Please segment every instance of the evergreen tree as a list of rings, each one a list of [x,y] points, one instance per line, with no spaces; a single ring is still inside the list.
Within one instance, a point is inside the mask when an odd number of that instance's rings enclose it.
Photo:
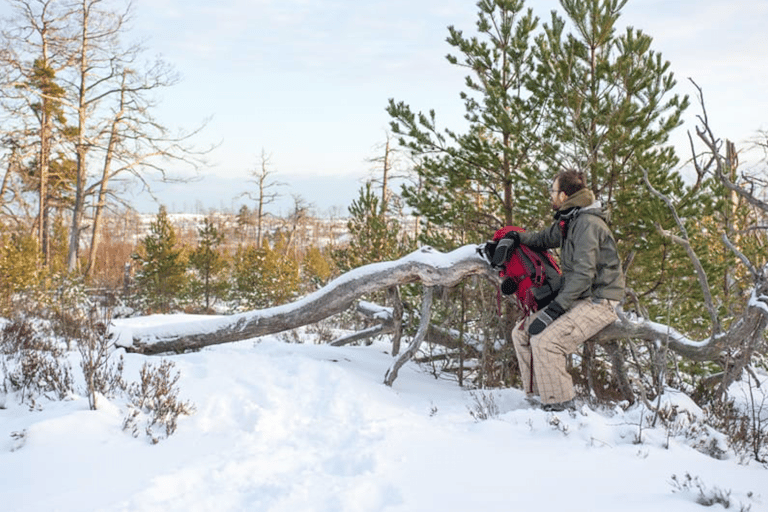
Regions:
[[[136,277],[139,293],[145,299],[148,309],[168,313],[172,307],[181,297],[187,281],[185,272],[187,267],[181,249],[177,248],[177,241],[175,231],[169,220],[165,207],[161,206],[155,220],[151,223],[149,234],[142,240],[139,253],[133,255],[134,259],[141,265]]]
[[[31,236],[18,233],[1,233],[0,238],[0,314],[7,315],[12,309],[14,296],[20,292],[37,286],[40,282],[40,274],[38,270],[38,263],[40,255],[35,239]]]
[[[233,259],[232,272],[233,283],[232,298],[240,301],[243,307],[247,309],[261,309],[287,303],[295,299],[299,292],[301,283],[298,262],[287,255],[287,240],[280,235],[271,247],[266,239],[262,242],[262,247],[251,246],[238,248]]]
[[[359,198],[353,201],[349,208],[350,219],[347,224],[350,240],[347,246],[334,252],[334,259],[339,269],[344,272],[369,263],[396,259],[402,256],[408,248],[407,242],[401,241],[400,226],[399,221],[389,215],[389,209],[381,206],[379,197],[374,194],[370,181],[359,192]]]
[[[669,141],[670,133],[681,124],[681,116],[689,104],[689,99],[672,93],[676,82],[668,61],[652,48],[652,37],[631,27],[622,32],[617,31],[617,24],[627,0],[560,0],[573,33],[565,33],[566,21],[555,12],[537,42],[537,58],[540,64],[534,91],[547,106],[546,125],[553,144],[545,145],[542,156],[550,169],[569,167],[585,171],[592,190],[612,214],[612,226],[619,242],[620,252],[634,264],[628,267],[628,283],[641,294],[651,293],[664,282],[688,264],[685,253],[657,234],[656,223],[669,228],[673,224],[668,208],[648,191],[643,179],[643,168],[647,171],[650,184],[667,196],[680,199],[678,206],[681,215],[692,218],[704,216],[711,206],[706,185],[687,187],[676,168],[680,161]]]
[[[240,243],[244,243],[244,242],[249,236],[250,227],[253,225],[253,216],[251,211],[246,205],[242,205],[238,211],[237,218],[237,234],[238,234]]]
[[[333,273],[334,267],[332,260],[320,249],[313,246],[306,253],[302,262],[302,269],[306,281],[313,285],[309,290],[310,292],[317,288],[326,285]]]
[[[198,274],[191,280],[191,292],[193,296],[203,298],[205,311],[209,311],[213,302],[217,298],[225,296],[228,285],[227,281],[219,277],[227,267],[227,262],[219,250],[224,239],[224,235],[216,227],[210,219],[205,218],[203,227],[198,229],[198,247],[189,254],[189,266]]]
[[[532,49],[532,37],[538,21],[530,9],[523,11],[523,0],[480,0],[476,36],[466,37],[461,31],[449,26],[448,41],[462,56],[447,56],[450,63],[467,69],[471,74],[466,77],[466,91],[461,93],[470,127],[466,134],[437,129],[435,112],[414,114],[408,105],[390,100],[387,111],[392,118],[392,132],[400,136],[400,144],[407,146],[417,161],[418,186],[405,186],[403,193],[405,200],[425,222],[424,241],[441,248],[478,239],[478,233],[488,233],[505,224],[524,224],[539,211],[536,199],[540,194],[535,156],[541,144],[541,99],[529,92],[531,79],[536,67]]]

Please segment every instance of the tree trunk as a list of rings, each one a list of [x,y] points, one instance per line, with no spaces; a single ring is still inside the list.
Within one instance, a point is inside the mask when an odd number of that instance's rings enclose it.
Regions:
[[[472,245],[444,254],[429,247],[424,247],[397,261],[370,264],[351,271],[339,277],[321,289],[291,304],[187,324],[174,324],[134,331],[131,340],[119,340],[117,345],[124,346],[130,352],[153,354],[194,350],[207,346],[247,339],[288,330],[317,322],[347,309],[362,295],[404,284],[420,282],[427,286],[452,286],[471,275],[486,274],[490,276],[494,274],[487,263],[476,251],[476,246]]]
[[[119,126],[122,121],[122,117],[124,113],[125,101],[126,73],[124,70],[122,80],[120,98],[120,109],[112,121],[110,135],[103,166],[102,178],[99,184],[99,189],[93,221],[91,243],[86,271],[86,277],[92,277],[95,267],[98,247],[100,243],[100,227],[102,218],[102,214],[106,204],[106,199],[112,166],[112,162],[119,137]]]
[[[90,45],[88,9],[84,0],[82,8],[82,24],[81,31],[78,94],[78,103],[77,108],[78,118],[76,152],[76,186],[68,253],[67,268],[69,272],[74,272],[77,267],[80,237],[82,229],[82,223],[85,207],[85,195],[87,183],[87,163],[86,159],[88,151],[85,134],[87,113],[86,96],[86,83],[88,79],[88,52]]]

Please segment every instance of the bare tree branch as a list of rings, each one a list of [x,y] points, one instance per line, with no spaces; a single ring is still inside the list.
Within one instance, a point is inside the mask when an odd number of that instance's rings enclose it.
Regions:
[[[426,286],[453,286],[466,277],[479,274],[495,275],[485,260],[478,255],[475,246],[466,246],[445,255],[429,247],[424,247],[397,261],[376,263],[364,266],[346,273],[319,290],[291,304],[198,322],[193,325],[185,324],[169,325],[158,329],[136,330],[131,339],[117,342],[129,351],[147,354],[194,350],[211,345],[236,341],[275,333],[314,323],[346,310],[362,295],[399,285],[420,282]]]
[[[716,308],[715,308],[709,285],[707,276],[699,259],[690,244],[687,230],[678,215],[675,207],[669,198],[654,188],[649,179],[647,170],[641,167],[643,174],[643,178],[647,187],[653,194],[664,202],[672,214],[683,236],[679,237],[661,228],[660,224],[656,224],[657,230],[664,236],[671,239],[674,242],[684,247],[696,271],[704,298],[706,307],[710,315],[712,326],[713,335],[717,334],[721,331],[721,327]]]
[[[434,293],[434,286],[425,286],[422,302],[420,324],[416,334],[406,350],[392,365],[388,370],[385,375],[384,383],[389,386],[393,384],[398,375],[399,369],[416,354],[428,331],[431,315],[432,302]]]

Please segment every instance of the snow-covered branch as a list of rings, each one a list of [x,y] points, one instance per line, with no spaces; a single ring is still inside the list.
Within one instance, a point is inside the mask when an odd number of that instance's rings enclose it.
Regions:
[[[362,295],[399,285],[420,282],[425,286],[453,286],[468,276],[482,274],[494,276],[486,261],[477,253],[475,245],[468,245],[447,253],[442,253],[430,247],[424,247],[398,260],[371,264],[353,270],[339,277],[323,288],[293,303],[271,308],[227,316],[207,318],[193,322],[168,324],[134,331],[130,339],[120,339],[116,343],[132,352],[151,354],[192,350],[212,345],[242,340],[279,332],[311,324],[346,310]]]

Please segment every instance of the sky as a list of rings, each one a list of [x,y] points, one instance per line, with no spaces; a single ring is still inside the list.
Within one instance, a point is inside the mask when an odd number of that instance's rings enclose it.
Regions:
[[[440,128],[462,128],[463,103],[459,96],[466,72],[448,63],[444,56],[454,50],[445,41],[450,24],[467,33],[475,32],[476,0],[145,0],[135,0],[135,17],[130,36],[143,40],[147,57],[161,56],[179,72],[182,82],[165,91],[156,117],[165,125],[190,130],[209,120],[196,142],[200,148],[216,144],[196,183],[157,188],[160,199],[172,211],[192,211],[203,208],[234,208],[250,202],[241,195],[255,186],[248,182],[249,171],[260,166],[262,152],[269,156],[269,168],[285,186],[278,189],[283,198],[272,206],[273,213],[288,212],[298,196],[322,213],[346,210],[366,178],[377,168],[370,160],[382,154],[390,119],[385,109],[390,98],[404,102],[417,111],[435,110]],[[768,126],[768,33],[768,2],[753,0],[629,0],[618,25],[638,27],[654,38],[653,48],[671,62],[680,94],[696,95],[690,76],[703,88],[712,127],[723,136],[742,144]],[[688,156],[686,131],[692,131],[700,110],[694,99],[684,125],[672,139]],[[553,9],[562,12],[558,0],[528,0],[525,5],[545,22]],[[158,207],[144,194],[135,198],[138,209],[155,212]]]

